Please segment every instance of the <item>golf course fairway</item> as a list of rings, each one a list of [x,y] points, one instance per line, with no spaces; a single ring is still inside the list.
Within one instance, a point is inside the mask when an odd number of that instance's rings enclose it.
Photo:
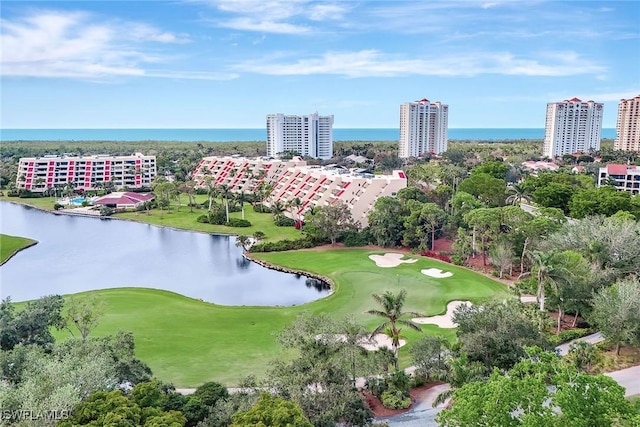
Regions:
[[[274,335],[292,322],[296,315],[302,312],[325,313],[337,318],[350,316],[372,330],[382,320],[365,313],[377,307],[370,294],[407,289],[407,298],[404,310],[418,312],[428,316],[445,313],[447,302],[455,300],[468,300],[476,303],[497,297],[507,297],[509,293],[506,286],[472,271],[428,258],[407,254],[405,258],[414,258],[418,261],[389,268],[378,267],[368,255],[383,254],[394,250],[347,249],[317,249],[299,251],[253,254],[255,258],[283,267],[317,274],[330,278],[334,285],[333,293],[326,298],[299,306],[283,307],[268,307],[222,306],[204,302],[166,291],[143,288],[118,288],[87,292],[65,296],[66,301],[98,294],[107,304],[97,328],[91,334],[96,336],[114,333],[119,329],[134,332],[137,356],[148,364],[156,377],[177,387],[195,387],[207,381],[217,381],[231,386],[250,373],[262,378],[272,360],[283,354],[275,342]],[[422,325],[423,333],[454,338],[456,329],[441,329],[433,325]],[[450,278],[433,278],[422,274],[421,269],[436,268],[453,273]],[[410,365],[408,346],[400,349],[400,366]],[[421,333],[407,330],[406,336],[410,345]],[[56,331],[56,339],[64,339],[69,336],[69,331]]]

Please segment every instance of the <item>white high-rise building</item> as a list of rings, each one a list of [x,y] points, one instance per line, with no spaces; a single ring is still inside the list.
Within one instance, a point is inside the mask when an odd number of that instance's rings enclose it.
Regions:
[[[545,132],[543,155],[551,158],[565,154],[584,153],[600,148],[603,113],[603,104],[592,101],[584,102],[577,98],[547,104]]]
[[[403,158],[414,157],[419,157],[428,153],[439,154],[447,150],[448,114],[448,106],[439,102],[431,102],[425,98],[419,101],[404,103],[400,105],[400,124],[399,157]]]
[[[630,99],[621,99],[618,108],[617,124],[616,126],[617,136],[614,143],[614,149],[618,150],[635,151],[640,152],[640,94],[634,98]]]
[[[333,129],[334,115],[321,116],[316,113],[302,116],[278,114],[269,114],[266,119],[267,133],[267,155],[274,157],[286,151],[299,155],[322,159],[330,159],[333,155]]]

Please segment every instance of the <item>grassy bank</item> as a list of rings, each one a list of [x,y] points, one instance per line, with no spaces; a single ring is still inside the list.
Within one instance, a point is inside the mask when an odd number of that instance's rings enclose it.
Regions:
[[[26,238],[0,234],[0,266],[6,262],[13,256],[18,252],[31,246],[38,243],[34,240]]]
[[[345,249],[340,250],[311,250],[294,252],[259,254],[260,259],[287,267],[321,274],[331,278],[335,284],[334,293],[327,298],[300,306],[290,307],[229,307],[206,303],[165,291],[146,289],[122,288],[82,293],[73,297],[82,298],[92,294],[100,294],[107,302],[107,309],[95,334],[100,335],[114,332],[119,329],[132,331],[135,335],[138,355],[151,366],[156,376],[181,387],[196,386],[208,380],[215,380],[231,385],[247,374],[263,375],[271,360],[281,355],[273,335],[290,323],[298,313],[306,310],[318,313],[328,313],[337,318],[348,314],[371,329],[380,321],[364,312],[375,307],[370,293],[405,288],[408,293],[406,309],[418,311],[428,315],[444,313],[448,301],[462,299],[476,302],[508,293],[503,285],[475,273],[430,259],[418,257],[418,262],[393,268],[379,268],[368,258],[369,254],[382,252],[362,249]],[[445,279],[433,279],[421,274],[419,270],[430,267],[445,269],[454,273],[453,277]],[[425,325],[423,329],[426,334],[441,334],[453,340],[454,330]],[[406,366],[410,363],[407,347],[401,350],[401,364]],[[410,342],[418,336],[417,332],[406,333]],[[68,332],[57,332],[58,339],[68,336]]]
[[[179,205],[175,201],[167,210],[154,209],[147,213],[146,211],[121,213],[113,215],[113,217],[149,224],[186,230],[222,234],[240,234],[251,235],[257,231],[262,231],[266,236],[265,240],[270,240],[274,241],[288,239],[295,239],[300,237],[300,232],[293,227],[277,227],[274,223],[272,213],[255,213],[250,203],[245,203],[245,218],[252,223],[252,227],[240,228],[200,223],[196,221],[199,216],[207,213],[206,209],[193,209],[193,213],[187,205],[186,197],[182,196],[183,205]],[[53,211],[57,198],[53,197],[31,198],[22,198],[2,196],[0,200],[18,203],[46,210]],[[195,202],[200,204],[208,200],[207,195],[195,195]],[[232,212],[229,217],[242,218],[241,212]]]

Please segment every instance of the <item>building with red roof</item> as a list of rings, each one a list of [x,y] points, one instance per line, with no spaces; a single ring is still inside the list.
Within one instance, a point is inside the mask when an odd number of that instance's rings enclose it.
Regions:
[[[154,195],[150,193],[118,192],[115,192],[99,197],[93,201],[93,205],[100,205],[115,208],[135,208],[146,202],[154,199]]]
[[[603,112],[603,104],[590,100],[585,102],[575,97],[571,99],[547,104],[544,145],[543,146],[543,155],[550,158],[561,156],[565,154],[580,153],[586,153],[600,149]]]
[[[599,169],[598,180],[598,186],[607,185],[613,185],[618,190],[631,192],[633,195],[640,194],[640,166],[633,165],[613,164],[609,164]]]

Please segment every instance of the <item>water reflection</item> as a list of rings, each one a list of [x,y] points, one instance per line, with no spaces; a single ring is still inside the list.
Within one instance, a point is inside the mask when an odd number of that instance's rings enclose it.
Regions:
[[[48,213],[6,202],[0,202],[0,233],[28,237],[39,241],[38,245],[21,252],[0,268],[0,298],[10,296],[13,301],[22,301],[50,294],[67,294],[89,290],[118,287],[146,287],[169,290],[188,296],[224,305],[284,306],[301,304],[323,297],[329,293],[328,287],[308,286],[307,277],[269,270],[245,259],[240,248],[235,247],[235,237],[188,232],[118,220],[101,221],[97,219]]]
[[[326,282],[313,278],[306,278],[305,280],[305,284],[308,288],[312,288],[317,290],[319,292],[328,291],[330,290],[330,286]]]

